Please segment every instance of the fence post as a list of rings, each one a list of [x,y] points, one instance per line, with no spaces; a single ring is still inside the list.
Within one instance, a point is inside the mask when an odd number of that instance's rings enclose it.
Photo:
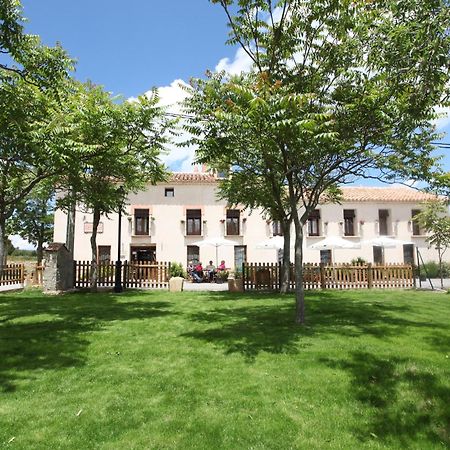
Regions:
[[[321,289],[326,289],[325,271],[325,264],[321,262],[319,265],[320,271],[320,281]]]
[[[373,278],[372,265],[373,264],[369,263],[367,265],[367,275],[368,285],[368,289],[371,289],[373,286]]]
[[[245,262],[242,262],[242,281],[243,291],[245,291]]]

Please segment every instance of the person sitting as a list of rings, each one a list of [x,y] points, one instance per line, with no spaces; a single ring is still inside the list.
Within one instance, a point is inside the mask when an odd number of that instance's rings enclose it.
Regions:
[[[214,278],[216,271],[214,264],[213,266],[213,261],[209,261],[209,263],[206,267],[206,269],[208,272],[208,277],[210,282],[211,282],[215,279]]]
[[[192,277],[192,274],[194,270],[194,266],[193,261],[189,261],[187,267],[187,273],[189,277]]]
[[[221,262],[217,269],[219,271],[225,271],[226,269],[225,261],[223,260],[221,260]]]
[[[203,263],[199,262],[198,263],[195,267],[192,273],[192,275],[194,282],[201,283],[203,280],[203,269],[202,264]]]

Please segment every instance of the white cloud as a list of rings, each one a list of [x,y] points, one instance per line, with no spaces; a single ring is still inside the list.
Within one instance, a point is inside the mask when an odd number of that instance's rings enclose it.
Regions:
[[[191,146],[189,147],[179,147],[178,144],[189,138],[188,134],[180,129],[178,130],[179,136],[172,137],[173,143],[167,146],[168,153],[161,156],[162,161],[172,170],[190,172],[192,171],[192,164],[195,154],[195,148]],[[188,86],[184,80],[180,79],[176,79],[168,86],[163,86],[158,88],[158,92],[160,97],[160,106],[165,107],[168,113],[177,114],[183,113],[181,103],[188,95],[187,91],[182,88]],[[143,94],[145,95],[151,95],[151,90]],[[182,120],[180,120],[179,126],[181,129]]]
[[[27,250],[34,250],[37,248],[32,244],[30,243],[26,240],[17,235],[11,235],[9,237],[14,247],[17,248]]]
[[[215,70],[218,72],[224,71],[231,75],[237,75],[243,72],[249,72],[252,66],[253,62],[244,49],[240,47],[237,51],[232,61],[228,58],[222,58],[216,66]]]
[[[161,157],[164,163],[171,169],[175,171],[192,172],[194,167],[193,162],[195,155],[195,146],[180,147],[176,144],[182,142],[188,139],[189,135],[181,129],[178,130],[179,135],[173,138],[173,143],[167,146],[168,153]],[[160,99],[160,105],[166,107],[167,112],[177,114],[183,113],[181,103],[188,95],[187,91],[181,88],[188,85],[183,79],[176,79],[168,86],[163,86],[158,88]],[[233,59],[228,58],[224,58],[220,60],[215,69],[217,71],[225,71],[230,74],[237,74],[250,71],[252,64],[251,58],[245,52],[241,47],[236,52]],[[128,101],[135,101],[137,98],[131,97]],[[151,95],[151,90],[143,94],[145,95]],[[182,119],[178,125],[182,126]]]

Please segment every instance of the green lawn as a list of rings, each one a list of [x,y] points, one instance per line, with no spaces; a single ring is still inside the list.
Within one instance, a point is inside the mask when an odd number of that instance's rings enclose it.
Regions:
[[[401,291],[317,292],[307,296],[308,326],[302,329],[293,325],[293,298],[259,294],[136,292],[121,294],[75,294],[48,297],[35,290],[17,294],[0,294],[0,448],[33,449],[278,449],[445,448],[450,446],[450,295]]]

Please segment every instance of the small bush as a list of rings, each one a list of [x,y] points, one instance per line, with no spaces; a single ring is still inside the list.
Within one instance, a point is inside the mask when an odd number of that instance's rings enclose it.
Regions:
[[[363,265],[367,264],[367,262],[364,258],[360,257],[358,257],[351,260],[351,262],[352,265]]]
[[[236,267],[234,271],[234,273],[235,279],[239,279],[242,278],[242,268],[240,267]]]
[[[169,272],[170,278],[175,277],[181,277],[185,278],[188,276],[187,275],[181,263],[172,262],[170,266]]]
[[[228,279],[229,273],[229,272],[225,270],[226,271],[221,271],[217,272],[217,273],[218,279],[219,277],[222,281],[226,281]]]
[[[441,275],[439,265],[436,261],[429,261],[425,263],[425,269],[421,264],[420,269],[420,275],[423,280],[427,277],[427,273],[430,278],[440,278]],[[446,278],[450,277],[450,264],[446,262],[443,262],[442,267],[442,278]]]
[[[28,257],[32,258],[37,256],[37,254],[36,250],[31,250],[19,249],[15,248],[10,254],[11,256],[15,256]]]

